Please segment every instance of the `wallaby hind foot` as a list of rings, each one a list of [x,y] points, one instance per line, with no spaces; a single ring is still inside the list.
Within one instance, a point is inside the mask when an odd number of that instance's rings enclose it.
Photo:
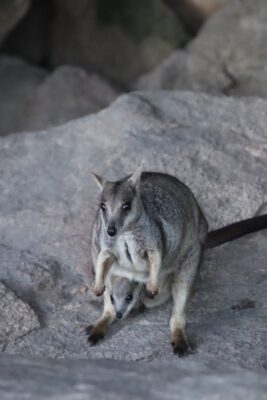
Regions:
[[[201,245],[193,246],[188,249],[187,256],[177,273],[174,274],[172,287],[173,307],[170,323],[171,337],[171,342],[174,353],[176,353],[180,356],[184,356],[190,352],[191,348],[185,334],[186,320],[186,306],[190,295],[200,259],[201,255]]]
[[[171,338],[171,343],[173,350],[174,354],[178,354],[181,357],[186,355],[190,353],[191,348],[187,339],[183,331],[184,330],[182,330],[178,328],[172,333]]]

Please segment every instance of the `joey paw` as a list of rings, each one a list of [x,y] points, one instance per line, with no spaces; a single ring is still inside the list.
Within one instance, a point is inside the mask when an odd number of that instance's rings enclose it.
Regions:
[[[105,290],[105,286],[94,286],[92,289],[93,293],[97,296],[101,296],[104,292]]]
[[[151,299],[152,299],[157,295],[159,291],[158,288],[153,288],[149,286],[147,286],[146,289],[146,296]]]

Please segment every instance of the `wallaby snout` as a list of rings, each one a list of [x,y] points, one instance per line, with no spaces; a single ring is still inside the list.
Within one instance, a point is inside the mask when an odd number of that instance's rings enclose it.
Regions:
[[[116,235],[117,231],[116,227],[113,225],[109,225],[107,229],[107,232],[109,236],[114,237]]]
[[[116,318],[121,319],[123,315],[122,313],[118,311],[117,313],[116,311]]]

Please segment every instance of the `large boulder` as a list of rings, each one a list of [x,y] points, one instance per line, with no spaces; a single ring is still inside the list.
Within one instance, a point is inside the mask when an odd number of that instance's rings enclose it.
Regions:
[[[0,279],[24,301],[35,304],[35,310],[40,316],[41,328],[8,343],[4,351],[11,353],[77,358],[105,358],[125,360],[144,360],[172,358],[168,322],[171,304],[166,304],[156,309],[132,316],[114,325],[106,339],[95,347],[90,347],[84,332],[85,327],[99,316],[101,311],[101,299],[97,299],[86,288],[92,284],[90,253],[91,226],[98,203],[98,191],[88,172],[95,171],[111,179],[117,179],[130,172],[144,159],[146,169],[168,172],[178,177],[191,187],[202,207],[212,228],[254,215],[262,210],[267,199],[266,116],[267,102],[256,98],[238,99],[189,93],[170,92],[136,93],[118,98],[112,106],[96,115],[92,115],[46,131],[13,135],[0,139],[0,244]],[[265,370],[267,363],[266,340],[267,255],[266,240],[267,232],[264,231],[206,252],[196,290],[188,309],[188,333],[197,350],[189,359],[214,360]]]
[[[31,0],[2,0],[0,10],[0,45],[8,34],[16,25],[20,20],[26,13],[31,3]]]
[[[35,65],[47,65],[47,52],[50,45],[50,35],[53,16],[53,9],[51,1],[35,0],[31,2],[31,6],[26,14],[22,19],[6,38],[2,46],[2,52],[11,55],[22,58]]]
[[[38,329],[40,326],[37,316],[31,307],[16,296],[16,294],[5,286],[4,284],[0,282],[0,313],[1,317],[0,324],[0,348],[2,351],[6,347],[8,342],[11,341],[18,340],[18,338],[25,335],[34,330]]]
[[[180,23],[170,9],[160,0],[148,0],[144,2],[133,0],[124,1],[120,0],[78,0],[74,2],[70,1],[54,0],[57,7],[52,28],[51,41],[51,47],[48,58],[53,67],[65,64],[78,65],[90,71],[95,71],[117,82],[121,87],[126,87],[138,77],[158,64],[185,41],[186,35]]]
[[[211,362],[205,363],[176,360],[166,361],[153,361],[149,363],[132,363],[103,360],[96,362],[89,360],[56,360],[3,355],[0,359],[0,394],[1,400],[17,400],[18,398],[30,400],[63,400],[67,399],[84,400],[90,399],[121,400],[129,399],[166,400],[176,399],[181,400],[191,400],[196,398],[200,400],[211,400],[215,399],[222,400],[238,400],[242,399],[259,400],[266,399],[267,386],[266,373],[259,373],[230,367],[224,364]]]
[[[186,30],[191,34],[196,34],[206,20],[214,13],[224,6],[230,0],[163,0],[176,14],[182,22]]]
[[[136,87],[140,89],[155,89],[204,91],[211,93],[222,93],[234,95],[248,95],[267,96],[267,78],[266,67],[267,49],[266,45],[267,37],[265,26],[267,15],[266,0],[257,0],[253,1],[247,0],[232,0],[222,10],[214,14],[207,22],[196,38],[183,50],[178,50],[149,73],[138,80]]]
[[[88,75],[86,72],[79,68],[68,66],[63,66],[48,74],[45,70],[30,65],[18,59],[9,57],[1,56],[0,59],[0,136],[15,132],[41,130],[52,126],[59,125],[67,121],[92,113],[94,113],[105,107],[117,97],[118,92],[104,80],[95,74]]]

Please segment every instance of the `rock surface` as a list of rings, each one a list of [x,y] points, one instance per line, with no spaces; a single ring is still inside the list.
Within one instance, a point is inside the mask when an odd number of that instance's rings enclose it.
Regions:
[[[251,0],[234,0],[227,3],[224,8],[209,19],[195,40],[191,41],[185,50],[178,50],[165,60],[151,72],[140,78],[136,86],[139,89],[155,89],[204,91],[211,93],[222,93],[234,95],[246,95],[267,96],[267,80],[266,65],[267,49],[266,44],[267,38],[266,21],[267,15],[266,0]]]
[[[0,359],[0,390],[1,400],[13,400],[22,399],[33,400],[54,399],[61,400],[65,399],[86,400],[90,398],[96,399],[119,400],[129,399],[168,400],[174,399],[181,400],[190,400],[196,398],[202,400],[239,400],[243,399],[258,400],[265,400],[267,391],[266,374],[236,369],[216,363],[203,363],[178,360],[154,362],[150,363],[133,363],[109,361],[102,360],[97,362],[86,360],[73,361],[67,360],[52,360],[3,355]]]
[[[203,24],[212,14],[216,12],[226,4],[230,0],[163,0],[175,13],[179,18],[185,27],[185,28],[190,34],[195,35],[199,30]]]
[[[2,45],[2,52],[6,54],[21,58],[35,65],[47,65],[47,51],[50,45],[50,35],[53,16],[53,6],[52,8],[53,1],[34,0],[31,4],[31,6],[24,17],[10,33]]]
[[[107,358],[125,360],[143,360],[173,358],[170,350],[168,322],[170,303],[142,315],[134,315],[112,328],[106,340],[94,348],[88,345],[83,329],[101,313],[101,300],[94,298],[90,291],[86,292],[86,286],[91,284],[90,265],[90,235],[92,222],[97,205],[97,189],[88,172],[93,170],[114,180],[132,171],[145,158],[145,169],[164,171],[176,175],[192,188],[207,216],[211,227],[215,227],[251,216],[260,211],[266,202],[267,190],[266,101],[254,98],[238,100],[224,97],[217,98],[202,94],[167,92],[150,93],[135,93],[120,98],[109,108],[99,113],[44,132],[24,133],[0,139],[0,244],[0,279],[24,301],[33,304],[41,324],[41,328],[7,344],[5,351],[12,353],[43,355],[54,358]],[[189,359],[218,360],[262,370],[267,368],[266,333],[267,309],[266,232],[261,232],[207,252],[202,264],[201,273],[188,313],[188,332],[198,351]]]
[[[0,349],[3,350],[6,346],[9,341],[14,341],[19,337],[27,334],[32,331],[40,327],[37,317],[32,309],[25,303],[18,299],[14,293],[8,289],[5,285],[0,282],[0,313],[1,317],[0,324]]]
[[[7,35],[14,27],[18,22],[26,13],[31,3],[31,0],[1,0],[0,17],[0,45]]]
[[[86,72],[78,68],[69,66],[62,66],[50,74],[40,68],[34,67],[18,59],[2,56],[0,58],[0,135],[4,135],[15,132],[40,130],[53,126],[59,125],[65,122],[91,113],[94,113],[105,107],[117,97],[118,92],[101,78],[95,74],[88,75]]]
[[[142,74],[154,67],[185,41],[186,35],[179,21],[168,7],[161,1],[149,0],[145,2],[130,0],[126,2],[119,0],[84,0],[70,1],[54,0],[57,5],[51,36],[51,48],[48,55],[49,62],[53,67],[65,64],[77,65],[89,71],[96,71],[102,75],[113,80],[123,87],[127,87]]]

